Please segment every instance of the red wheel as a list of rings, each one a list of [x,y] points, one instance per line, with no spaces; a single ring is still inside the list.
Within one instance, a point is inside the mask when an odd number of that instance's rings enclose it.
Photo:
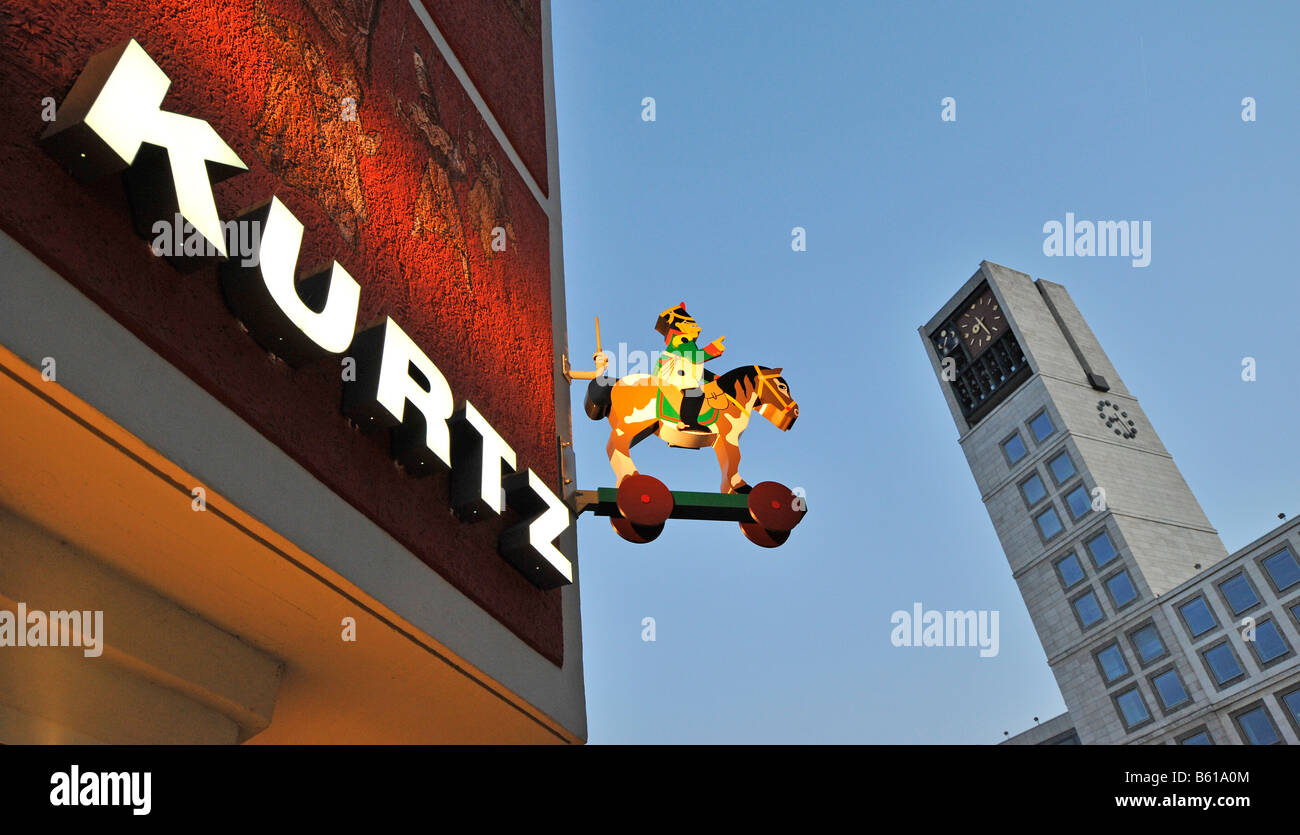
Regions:
[[[806,510],[795,508],[804,506],[789,488],[777,482],[765,481],[753,486],[748,495],[748,507],[750,515],[759,526],[769,531],[788,533],[800,522]]]
[[[661,523],[657,525],[649,526],[635,524],[623,518],[615,517],[610,517],[611,525],[620,537],[630,542],[642,544],[652,541],[659,536],[665,526]]]
[[[766,548],[776,548],[783,544],[789,537],[789,531],[773,531],[763,528],[760,524],[740,522],[739,525],[745,537],[754,543]]]
[[[635,473],[624,478],[617,489],[617,507],[623,518],[636,525],[645,526],[662,526],[671,515],[674,508],[674,501],[671,492],[662,482],[651,476]]]

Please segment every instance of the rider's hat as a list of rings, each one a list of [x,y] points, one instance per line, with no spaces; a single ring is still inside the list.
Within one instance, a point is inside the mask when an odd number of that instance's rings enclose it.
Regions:
[[[655,330],[662,336],[667,337],[671,330],[679,330],[678,325],[684,322],[696,323],[694,319],[687,313],[684,301],[678,305],[662,312],[657,319]]]

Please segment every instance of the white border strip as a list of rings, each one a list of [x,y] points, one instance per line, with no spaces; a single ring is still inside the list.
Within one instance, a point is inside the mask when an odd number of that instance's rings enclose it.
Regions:
[[[537,183],[508,139],[483,98],[470,79],[469,75],[454,54],[449,44],[435,24],[420,0],[409,0],[409,4],[423,24],[439,50],[511,162],[532,193],[534,198],[547,214],[551,216],[554,207]],[[552,192],[555,186],[551,183]]]

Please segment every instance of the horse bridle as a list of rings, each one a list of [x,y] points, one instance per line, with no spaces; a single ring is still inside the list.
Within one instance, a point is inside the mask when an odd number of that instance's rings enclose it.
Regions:
[[[780,419],[784,420],[795,406],[795,402],[792,397],[788,398],[772,385],[770,381],[781,376],[778,372],[769,369],[766,373],[757,366],[753,366],[756,372],[756,378],[758,385],[755,391],[755,399],[761,402],[763,387],[770,387],[775,396],[783,403],[780,407],[773,407],[778,410]],[[734,397],[731,393],[723,391],[724,396],[742,410],[746,410],[746,406]]]
[[[780,420],[773,422],[782,423],[796,405],[796,401],[791,397],[783,393],[773,385],[771,381],[780,377],[780,372],[770,369],[765,371],[755,366],[759,386],[757,390],[758,400],[761,401],[763,388],[768,387],[780,403],[778,407]]]

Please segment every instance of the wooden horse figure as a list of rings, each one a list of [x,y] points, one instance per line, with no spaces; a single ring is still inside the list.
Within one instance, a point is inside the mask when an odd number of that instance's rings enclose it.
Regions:
[[[710,445],[715,452],[721,472],[721,493],[746,493],[751,488],[738,474],[740,456],[739,440],[755,410],[783,431],[789,430],[798,416],[798,406],[781,374],[782,369],[753,365],[736,368],[702,385],[707,407],[697,421],[700,428],[682,429],[659,377],[646,374],[630,374],[616,381],[611,377],[583,374],[591,379],[586,400],[586,411],[593,420],[607,418],[612,428],[606,451],[619,483],[637,471],[630,455],[631,447],[651,435],[657,435],[671,446],[698,449]],[[605,365],[598,362],[598,375]]]

